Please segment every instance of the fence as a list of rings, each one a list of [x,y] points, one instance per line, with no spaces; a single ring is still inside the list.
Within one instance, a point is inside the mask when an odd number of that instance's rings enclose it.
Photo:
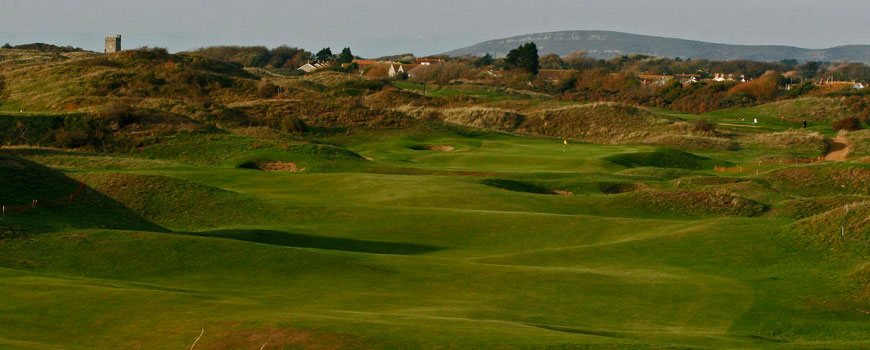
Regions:
[[[800,158],[784,160],[772,161],[765,162],[763,161],[758,161],[757,166],[765,165],[788,164],[803,164],[819,162],[825,160],[821,155],[820,157],[808,158]],[[714,171],[719,172],[727,173],[732,172],[736,173],[739,172],[745,172],[748,170],[752,170],[756,163],[749,166],[725,167],[714,166]],[[755,169],[757,173],[759,169]]]
[[[45,200],[32,200],[30,204],[14,206],[10,206],[2,205],[2,216],[6,216],[8,214],[22,214],[35,209],[41,209],[52,208],[71,204],[80,194],[84,188],[84,182],[81,182],[79,188],[73,193],[68,196],[60,198]]]

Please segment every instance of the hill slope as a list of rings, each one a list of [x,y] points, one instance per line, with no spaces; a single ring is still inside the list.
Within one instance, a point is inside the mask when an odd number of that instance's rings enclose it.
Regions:
[[[699,58],[715,60],[744,59],[763,61],[777,61],[785,59],[795,59],[802,62],[811,61],[845,61],[870,63],[870,45],[859,45],[841,46],[825,49],[807,49],[789,46],[765,45],[738,45],[720,44],[689,40],[640,35],[607,31],[563,31],[559,32],[538,33],[492,40],[444,53],[451,56],[482,56],[488,53],[496,57],[503,57],[512,49],[522,44],[534,41],[542,54],[556,53],[563,56],[576,51],[584,50],[589,57],[600,58],[608,58],[637,53],[665,57]]]

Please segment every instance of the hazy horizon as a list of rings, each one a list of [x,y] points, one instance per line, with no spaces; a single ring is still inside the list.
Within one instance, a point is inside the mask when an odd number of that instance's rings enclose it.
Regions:
[[[340,2],[252,0],[241,6],[236,2],[223,0],[213,1],[191,0],[186,1],[154,0],[144,3],[132,1],[81,0],[73,2],[54,0],[6,0],[0,6],[0,43],[20,44],[38,42],[74,46],[96,51],[102,51],[104,36],[123,35],[125,49],[144,46],[165,47],[172,51],[183,51],[211,45],[262,45],[270,47],[286,45],[315,50],[328,46],[335,50],[349,45],[358,56],[373,57],[410,52],[420,55],[437,54],[488,40],[534,33],[570,30],[603,30],[729,44],[760,45],[784,45],[818,49],[843,45],[870,44],[861,31],[863,15],[870,11],[870,4],[844,0],[827,2],[775,0],[762,2],[739,0],[730,2],[667,0],[656,2],[629,0],[604,3],[593,1],[544,0],[535,2],[508,0],[480,0],[469,3],[455,0],[402,4],[381,0],[363,2]]]

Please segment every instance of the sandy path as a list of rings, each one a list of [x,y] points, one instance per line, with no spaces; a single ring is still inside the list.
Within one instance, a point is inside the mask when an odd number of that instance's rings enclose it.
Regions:
[[[839,136],[829,141],[829,151],[827,155],[826,153],[825,159],[831,161],[836,161],[841,162],[845,161],[850,149],[849,148],[849,140],[844,137]]]

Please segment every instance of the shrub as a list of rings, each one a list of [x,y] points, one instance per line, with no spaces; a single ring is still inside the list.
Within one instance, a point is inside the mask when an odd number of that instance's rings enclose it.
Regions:
[[[307,127],[304,122],[300,119],[294,116],[287,116],[282,120],[281,125],[284,131],[295,133],[301,133],[306,131]]]
[[[279,93],[279,89],[276,85],[269,81],[264,81],[259,84],[258,91],[258,95],[263,98],[270,98],[274,97]]]
[[[854,131],[862,129],[860,122],[857,118],[853,117],[848,117],[835,122],[832,125],[833,130],[837,131],[841,130]]]
[[[709,133],[715,132],[716,128],[716,124],[711,122],[705,118],[696,120],[693,124],[693,130],[698,132]]]

